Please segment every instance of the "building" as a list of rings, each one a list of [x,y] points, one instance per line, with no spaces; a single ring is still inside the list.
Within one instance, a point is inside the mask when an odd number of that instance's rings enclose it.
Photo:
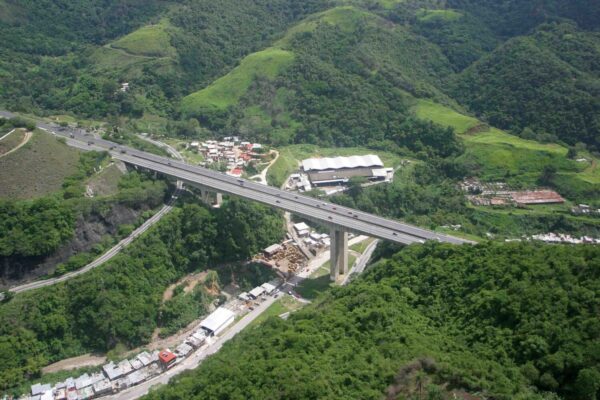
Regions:
[[[176,349],[175,352],[178,356],[184,358],[188,356],[193,350],[193,348],[189,345],[185,343],[181,343]]]
[[[306,223],[302,222],[294,224],[294,228],[296,231],[298,236],[303,237],[309,234],[310,232],[310,228]]]
[[[112,385],[109,380],[104,379],[95,383],[93,386],[93,389],[95,396],[102,396],[113,393],[113,389]]]
[[[177,360],[177,356],[167,348],[159,353],[159,360],[164,369],[168,369],[172,367],[176,362]]]
[[[47,392],[51,391],[52,389],[51,385],[49,384],[39,384],[39,383],[31,386],[31,392],[32,396],[40,396]]]
[[[535,190],[531,191],[519,191],[511,192],[510,195],[513,201],[518,205],[525,205],[548,204],[553,204],[564,203],[565,199],[561,197],[558,193],[552,190]]]
[[[138,370],[144,367],[144,365],[136,356],[136,358],[129,360],[129,361],[131,365],[134,370]]]
[[[201,328],[207,331],[208,336],[217,335],[227,327],[234,322],[235,317],[235,313],[223,307],[219,307],[205,319],[200,323]]]
[[[388,169],[385,169],[382,160],[376,155],[366,155],[362,156],[339,157],[327,158],[313,158],[302,160],[302,169],[308,176],[313,186],[333,186],[347,183],[352,177],[362,177],[374,181],[388,179]]]
[[[270,246],[266,248],[265,248],[263,252],[266,257],[272,257],[275,253],[279,252],[282,248],[283,247],[279,244],[274,244]]]
[[[249,295],[252,299],[256,299],[261,296],[265,293],[265,289],[263,287],[259,286],[250,291],[249,294]]]
[[[249,296],[247,292],[243,292],[238,295],[238,298],[243,301],[250,301],[252,300]]]
[[[277,288],[273,285],[269,283],[264,283],[260,286],[264,289],[265,293],[269,294],[269,295],[273,293],[276,289]]]

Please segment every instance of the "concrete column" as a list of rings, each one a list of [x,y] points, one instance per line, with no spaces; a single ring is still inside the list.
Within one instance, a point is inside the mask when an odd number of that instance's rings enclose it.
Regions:
[[[330,275],[330,279],[335,282],[339,276],[347,273],[348,257],[348,236],[347,232],[335,228],[331,230],[330,241],[331,242],[330,249],[330,262],[331,268]]]
[[[204,203],[209,206],[220,207],[222,203],[222,195],[221,193],[212,191],[204,187],[200,187],[200,192],[201,198]]]
[[[206,188],[202,187],[201,186],[200,191],[201,199],[205,204],[210,205],[210,193]]]

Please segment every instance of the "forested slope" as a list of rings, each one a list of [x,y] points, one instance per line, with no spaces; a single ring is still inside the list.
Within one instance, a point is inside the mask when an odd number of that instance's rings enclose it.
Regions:
[[[0,391],[9,391],[25,380],[39,376],[40,368],[55,361],[93,351],[108,351],[119,345],[131,348],[147,343],[156,327],[167,327],[194,305],[186,303],[169,307],[167,318],[161,305],[162,296],[166,287],[188,273],[205,270],[223,261],[246,260],[268,245],[281,239],[284,233],[282,217],[279,213],[257,204],[231,199],[216,211],[195,205],[184,205],[166,216],[154,227],[108,263],[81,276],[43,289],[18,294],[8,301],[0,304],[0,353],[7,359],[0,366]],[[198,316],[194,315],[184,325]]]
[[[273,317],[259,327],[243,333],[194,371],[189,372],[147,397],[151,399],[206,398],[251,399],[381,399],[386,394],[388,399],[417,398],[426,394],[431,399],[449,398],[451,390],[466,390],[477,398],[524,399],[556,398],[553,392],[570,399],[593,399],[600,386],[598,348],[600,341],[597,316],[600,305],[597,294],[600,287],[600,254],[598,248],[585,246],[565,247],[536,244],[491,244],[457,247],[443,245],[411,247],[376,265],[364,277],[343,288],[336,288],[285,321]],[[419,394],[419,380],[423,388]]]
[[[550,134],[571,145],[581,141],[597,149],[600,145],[600,90],[600,34],[580,31],[571,24],[549,24],[539,27],[533,35],[512,39],[464,71],[458,78],[453,91],[456,97],[468,105],[471,110],[482,115],[493,125],[520,133],[527,128],[540,135]]]

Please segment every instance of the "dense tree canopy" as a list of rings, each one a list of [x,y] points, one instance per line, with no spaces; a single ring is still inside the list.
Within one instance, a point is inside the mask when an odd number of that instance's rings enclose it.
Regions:
[[[596,149],[600,148],[600,72],[597,67],[600,63],[600,54],[597,35],[581,32],[569,24],[541,26],[534,35],[511,40],[467,69],[458,77],[454,90],[456,97],[467,103],[472,110],[485,116],[492,125],[510,129],[517,133],[528,128],[539,134],[549,133],[571,145],[581,141]]]
[[[381,399],[388,386],[396,381],[393,398],[421,398],[440,399],[440,392],[463,389],[486,398],[507,399],[553,399],[552,390],[571,399],[593,399],[597,391],[599,330],[598,326],[600,254],[595,246],[564,247],[535,244],[487,244],[473,247],[441,245],[414,246],[401,251],[388,260],[375,265],[364,277],[343,288],[336,288],[284,322],[275,316],[259,327],[242,333],[197,369],[184,374],[169,385],[149,395],[149,399],[210,398],[251,399]],[[414,359],[424,366],[420,377],[407,373],[416,368]],[[422,395],[414,389],[419,379],[428,382]]]
[[[155,227],[105,265],[74,279],[46,288],[17,295],[7,303],[0,305],[0,351],[11,359],[0,366],[0,389],[5,390],[16,386],[26,378],[38,375],[41,367],[51,362],[90,351],[108,351],[120,343],[132,348],[148,342],[155,328],[160,327],[167,333],[177,330],[202,312],[208,300],[205,293],[199,289],[192,297],[175,297],[172,302],[161,305],[162,295],[167,286],[189,272],[205,270],[223,260],[230,261],[245,260],[259,250],[281,239],[283,235],[283,222],[280,214],[260,205],[232,199],[216,212],[194,204],[185,205],[164,217]],[[248,227],[239,230],[231,227]]]

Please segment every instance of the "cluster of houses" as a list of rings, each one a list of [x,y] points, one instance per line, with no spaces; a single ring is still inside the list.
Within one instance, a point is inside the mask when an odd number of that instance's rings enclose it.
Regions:
[[[592,208],[591,206],[584,204],[580,204],[576,206],[571,208],[571,213],[575,215],[600,215],[600,209]]]
[[[594,238],[587,236],[583,236],[579,238],[572,237],[571,235],[565,234],[548,233],[546,234],[531,235],[531,239],[534,240],[542,241],[546,243],[550,243],[561,244],[561,243],[568,244],[600,244],[600,239]]]
[[[207,343],[207,338],[218,334],[234,322],[236,314],[232,311],[224,307],[219,307],[202,321],[197,328],[173,351],[166,349],[150,353],[145,351],[130,359],[126,359],[117,363],[111,362],[101,367],[103,371],[91,374],[84,374],[77,378],[69,378],[55,385],[38,383],[31,386],[31,395],[21,398],[29,400],[87,400],[113,394],[146,381],[166,371]]]
[[[46,384],[35,384],[31,386],[31,396],[24,398],[32,400],[86,400],[112,394],[145,381],[159,374],[164,370],[160,360],[160,353],[156,351],[151,353],[144,351],[133,358],[123,360],[117,364],[111,362],[103,366],[101,372],[90,374],[86,373],[76,378],[71,377],[54,385]]]
[[[236,313],[225,307],[219,307],[201,321],[195,330],[173,350],[167,349],[152,352],[144,351],[132,358],[123,360],[117,363],[113,362],[103,365],[100,372],[90,374],[86,373],[76,378],[71,377],[54,385],[38,383],[31,386],[31,394],[20,398],[24,400],[87,400],[113,394],[146,381],[168,370],[191,355],[194,351],[209,344],[209,338],[221,333],[235,321]],[[242,293],[238,297],[245,301],[257,300],[260,296],[276,294],[277,290],[274,282],[262,284],[248,293]]]
[[[203,155],[204,161],[201,165],[205,166],[218,163],[226,164],[227,174],[237,177],[241,177],[245,169],[250,163],[260,161],[264,156],[262,144],[242,141],[237,137],[225,137],[223,141],[209,140],[204,142],[194,141],[190,143],[191,149]]]
[[[297,235],[304,244],[310,249],[314,249],[315,250],[330,246],[330,238],[328,234],[324,233],[318,233],[314,231],[304,222],[294,224],[294,229]]]

